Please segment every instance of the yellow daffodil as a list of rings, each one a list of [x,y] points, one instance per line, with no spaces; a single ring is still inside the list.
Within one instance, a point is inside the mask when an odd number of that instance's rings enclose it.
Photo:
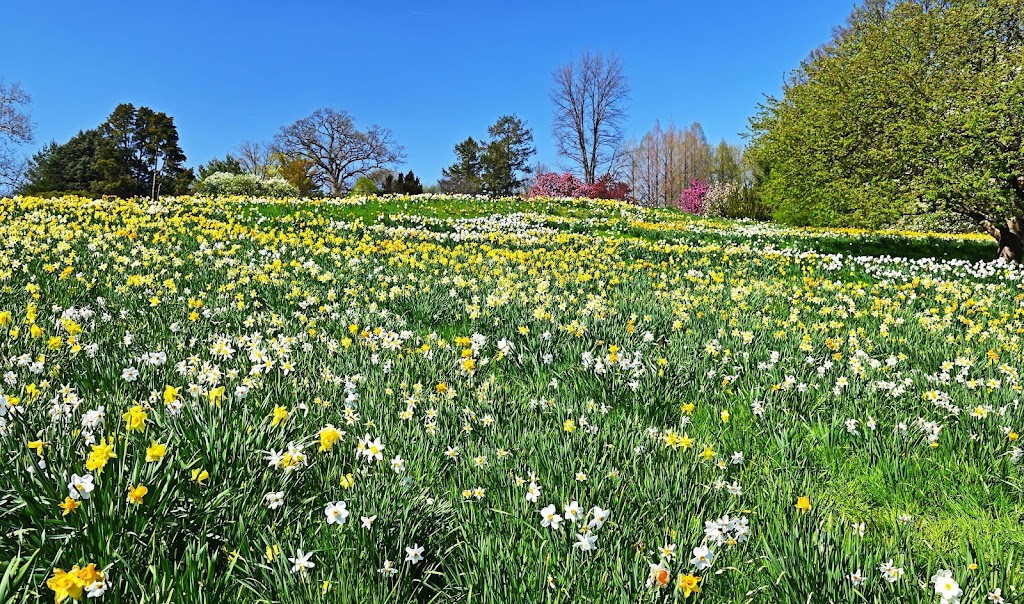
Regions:
[[[143,499],[148,492],[148,488],[141,484],[134,486],[130,486],[127,499],[128,503],[136,505],[140,505],[143,503]]]
[[[160,461],[166,454],[167,450],[167,445],[158,443],[154,440],[146,450],[146,462],[151,463]]]

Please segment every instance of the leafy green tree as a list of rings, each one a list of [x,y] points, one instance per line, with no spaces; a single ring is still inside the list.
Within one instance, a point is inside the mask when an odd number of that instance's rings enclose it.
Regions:
[[[514,115],[506,115],[499,118],[495,124],[488,128],[490,139],[481,158],[483,191],[492,196],[508,196],[520,190],[524,181],[523,177],[531,172],[528,161],[537,150],[532,145],[533,140],[532,131],[525,126],[524,122]]]
[[[198,167],[199,181],[205,180],[209,176],[218,172],[232,174],[244,174],[245,172],[239,160],[228,153],[224,158],[216,158]]]
[[[723,138],[716,148],[714,152],[711,178],[716,182],[723,183],[732,183],[739,184],[742,176],[741,159],[742,153],[740,149],[730,144]]]
[[[367,176],[362,176],[357,179],[350,193],[351,196],[370,196],[378,194],[379,192],[377,185],[373,180],[373,179]]]
[[[101,135],[98,130],[92,129],[79,132],[64,144],[50,143],[37,153],[29,160],[25,178],[25,184],[18,190],[24,194],[75,192],[85,193],[90,191],[94,182],[102,178],[95,166],[96,153],[100,144]]]
[[[930,156],[922,164],[925,200],[978,220],[1024,214],[1024,19],[1024,3],[1009,0],[979,1],[955,3],[941,16],[941,37],[935,51],[943,60],[935,81],[937,92],[932,98],[936,105],[930,116],[929,129],[933,143],[927,149]]]
[[[103,177],[92,185],[93,192],[124,196],[149,195],[155,198],[161,194],[175,194],[186,179],[181,177],[185,170],[182,165],[186,158],[178,144],[178,134],[172,118],[161,112],[156,112],[146,107],[135,108],[132,104],[120,104],[99,129],[102,137],[96,156],[96,167]]]
[[[120,104],[107,120],[96,129],[81,131],[64,144],[50,143],[30,160],[22,192],[59,192],[68,191],[125,196],[176,194],[188,192],[195,178],[193,171],[182,166],[185,156],[178,144],[178,134],[171,117],[144,107],[136,108],[130,104]]]
[[[1024,135],[1024,4],[1014,0],[970,0],[942,3],[923,0],[871,1],[855,10],[844,27],[837,29],[831,41],[808,57],[785,86],[782,97],[767,99],[751,122],[753,153],[769,168],[761,192],[777,219],[797,224],[875,226],[889,224],[915,213],[947,211],[976,220],[1024,212],[1024,160],[1020,145]]]
[[[483,190],[482,167],[482,160],[483,146],[471,136],[455,146],[454,150],[456,157],[456,162],[450,166],[442,169],[443,178],[440,183],[441,188],[444,192],[477,194]]]
[[[296,188],[298,196],[311,197],[320,194],[321,190],[314,180],[314,173],[315,167],[313,162],[300,156],[292,156],[279,151],[270,153],[270,162],[266,172],[283,178]]]

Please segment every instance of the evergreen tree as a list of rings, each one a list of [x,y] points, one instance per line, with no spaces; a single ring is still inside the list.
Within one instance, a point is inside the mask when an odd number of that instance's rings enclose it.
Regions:
[[[178,144],[178,134],[171,117],[144,107],[136,108],[130,104],[118,105],[106,121],[96,129],[81,132],[64,144],[51,143],[35,155],[30,162],[25,185],[20,189],[25,192],[54,192],[69,191],[126,196],[187,193],[195,177],[192,171],[183,167],[185,156]]]
[[[156,112],[146,107],[135,108],[132,104],[120,104],[100,128],[103,138],[97,156],[97,166],[103,177],[93,188],[97,192],[124,196],[174,194],[180,184],[178,178],[185,171],[182,165],[186,158],[178,144],[178,134],[172,118],[161,112]]]
[[[507,115],[499,118],[495,124],[488,128],[490,139],[481,158],[483,191],[492,196],[510,196],[522,187],[523,177],[531,172],[528,162],[536,150],[532,145],[533,138],[532,132],[520,119],[513,115]]]
[[[440,187],[447,192],[476,194],[481,192],[483,187],[481,156],[483,150],[481,145],[471,136],[455,146],[456,162],[447,168],[442,169],[443,176]]]
[[[200,166],[198,170],[198,179],[201,181],[206,179],[209,175],[219,172],[233,174],[243,174],[245,172],[239,160],[229,154],[222,159],[218,158],[212,159],[207,163]]]
[[[100,142],[100,132],[94,129],[79,132],[64,144],[50,143],[32,157],[29,162],[24,185],[18,190],[24,194],[75,192],[85,193],[91,191],[92,184],[99,180],[101,176],[95,166],[96,155]]]
[[[417,178],[411,170],[405,175],[402,193],[410,195],[415,195],[423,193],[423,187],[418,177]]]

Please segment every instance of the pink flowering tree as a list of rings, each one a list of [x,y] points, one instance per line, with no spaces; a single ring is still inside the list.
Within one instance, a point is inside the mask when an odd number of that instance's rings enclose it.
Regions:
[[[556,173],[552,172],[539,174],[528,192],[528,197],[543,196],[548,197],[585,197],[585,184],[570,173]]]
[[[544,173],[538,175],[535,182],[528,192],[528,197],[535,197],[539,196],[554,197],[590,198],[625,200],[628,195],[630,187],[624,183],[614,180],[608,175],[601,177],[597,182],[588,185],[570,173]]]
[[[586,195],[588,197],[598,199],[607,199],[626,200],[630,191],[629,185],[623,182],[614,180],[611,176],[606,174],[600,178],[594,183],[587,186]]]
[[[700,215],[705,214],[705,199],[709,188],[707,183],[699,179],[693,179],[688,187],[682,191],[676,205],[677,208],[689,213]]]

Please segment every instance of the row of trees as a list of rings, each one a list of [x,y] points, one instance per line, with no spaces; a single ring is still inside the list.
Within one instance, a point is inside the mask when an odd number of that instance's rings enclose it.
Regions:
[[[404,160],[404,152],[387,129],[375,125],[360,130],[348,112],[323,108],[281,129],[269,143],[244,142],[231,154],[198,167],[198,178],[185,164],[173,118],[148,108],[120,105],[102,126],[82,132],[63,144],[51,143],[33,157],[20,191],[30,193],[69,191],[123,195],[156,195],[188,192],[216,173],[285,179],[302,195],[347,193],[360,181],[360,192],[418,192],[423,188],[416,175],[391,172],[391,168]],[[740,182],[739,150],[724,143],[713,150],[698,123],[683,130],[656,126],[639,140],[625,141],[623,127],[628,112],[629,86],[620,58],[587,52],[554,71],[551,98],[554,108],[553,132],[559,154],[587,194],[627,197],[652,206],[677,203],[683,189],[695,180]],[[455,163],[445,168],[437,189],[441,191],[499,196],[527,192],[542,174],[528,163],[535,152],[532,130],[516,115],[503,115],[489,129],[485,141],[469,137],[454,147]],[[548,177],[537,190],[560,183],[570,182],[567,173]],[[219,177],[217,187],[231,190],[230,179]],[[256,186],[244,178],[237,183],[242,188]]]
[[[179,145],[177,130],[171,117],[144,107],[135,108],[131,103],[117,106],[105,122],[95,129],[81,131],[64,144],[50,143],[30,159],[20,191],[25,193],[66,192],[70,191],[127,196],[174,194],[186,192],[194,179],[192,171],[182,166],[186,158]]]
[[[327,191],[334,196],[346,192],[358,176],[371,174],[380,179],[383,190],[398,192],[423,190],[412,173],[397,176],[386,169],[402,160],[403,152],[388,130],[375,126],[359,131],[349,113],[325,108],[280,129],[272,143],[244,142],[233,153],[198,167],[198,180],[193,170],[183,167],[186,158],[179,145],[178,133],[171,116],[145,108],[121,103],[101,126],[80,132],[62,145],[53,141],[36,153],[22,170],[15,166],[9,146],[0,146],[0,166],[5,184],[25,194],[68,192],[130,196],[181,194],[194,191],[213,175],[251,175],[257,180],[234,183],[219,177],[217,190],[259,189],[259,180],[280,179],[294,187],[285,189],[301,195],[312,195]],[[10,110],[15,119],[0,109],[0,134],[10,121],[11,140],[31,140],[31,129],[26,112]],[[14,103],[4,101],[3,94],[22,94],[20,88],[0,86],[0,108],[12,108]]]
[[[723,139],[716,148],[708,143],[701,125],[695,122],[685,129],[677,129],[672,123],[665,129],[657,121],[653,128],[636,141],[631,141],[626,148],[626,162],[624,173],[636,200],[644,205],[661,206],[671,205],[679,199],[681,192],[694,181],[741,183],[746,178],[741,149],[728,143]]]

